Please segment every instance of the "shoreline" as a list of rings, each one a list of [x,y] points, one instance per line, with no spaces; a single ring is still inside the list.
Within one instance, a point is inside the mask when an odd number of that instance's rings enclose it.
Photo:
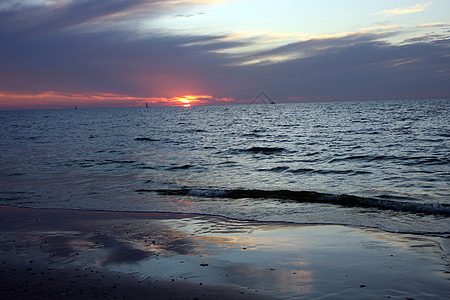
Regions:
[[[41,299],[57,295],[62,299],[92,298],[119,299],[123,297],[165,299],[271,299],[276,298],[309,299],[313,298],[348,299],[392,297],[401,299],[410,298],[428,299],[450,297],[449,238],[392,233],[373,228],[358,228],[340,225],[307,225],[233,220],[217,216],[188,214],[37,209],[0,206],[1,270],[0,294],[4,300],[22,297]]]

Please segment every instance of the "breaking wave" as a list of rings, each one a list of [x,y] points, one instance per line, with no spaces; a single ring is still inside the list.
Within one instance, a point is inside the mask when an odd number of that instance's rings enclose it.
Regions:
[[[276,190],[236,189],[231,190],[209,189],[193,189],[183,188],[181,189],[139,189],[135,191],[140,193],[151,192],[163,195],[194,196],[201,197],[210,197],[238,199],[246,198],[257,199],[270,199],[286,201],[292,201],[300,203],[316,203],[337,205],[345,207],[350,207],[373,208],[383,210],[390,210],[414,213],[420,213],[441,215],[450,216],[450,205],[438,203],[424,203],[408,201],[402,201],[402,199],[392,200],[397,197],[388,197],[382,194],[379,198],[392,198],[390,199],[381,199],[348,195],[338,195],[307,191]]]

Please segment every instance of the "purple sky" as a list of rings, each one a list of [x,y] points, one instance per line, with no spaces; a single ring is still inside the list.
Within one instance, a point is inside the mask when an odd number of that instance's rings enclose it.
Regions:
[[[421,98],[450,97],[450,1],[401,1],[395,2],[381,0],[363,7],[355,1],[337,1],[343,5],[333,8],[330,1],[318,0],[315,7],[310,7],[310,1],[231,1],[201,1],[113,0],[105,1],[83,0],[74,1],[6,0],[0,4],[0,109],[41,108],[62,108],[77,105],[88,107],[107,106],[135,106],[147,101],[152,105],[180,105],[179,97],[201,95],[196,104],[216,104],[250,101],[260,90],[264,90],[281,102],[313,100],[355,100],[393,98]]]

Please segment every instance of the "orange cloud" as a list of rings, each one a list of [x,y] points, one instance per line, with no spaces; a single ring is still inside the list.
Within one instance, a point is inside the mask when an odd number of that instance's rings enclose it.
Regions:
[[[145,106],[146,102],[150,106],[182,106],[187,104],[192,105],[202,105],[229,104],[236,101],[234,98],[217,98],[210,95],[186,95],[179,97],[139,97],[108,93],[95,93],[91,94],[85,93],[64,93],[52,91],[48,91],[34,94],[0,92],[0,109],[4,110],[15,109],[51,109],[72,108],[77,105],[79,108],[108,107],[130,107]]]
[[[69,108],[75,106],[73,105],[88,107],[99,107],[136,106],[145,103],[146,99],[144,98],[108,93],[96,93],[92,94],[74,93],[64,93],[52,91],[47,91],[39,93],[31,94],[20,93],[0,92],[0,109],[39,109],[62,108]]]

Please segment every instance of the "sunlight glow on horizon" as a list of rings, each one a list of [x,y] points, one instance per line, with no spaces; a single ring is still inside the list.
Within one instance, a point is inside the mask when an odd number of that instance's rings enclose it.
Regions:
[[[180,102],[181,102],[184,107],[190,107],[191,105],[190,101],[195,101],[197,100],[197,96],[185,95],[187,96],[181,97],[175,97],[176,100]]]
[[[113,107],[143,107],[147,104],[152,107],[160,107],[169,106],[174,107],[178,106],[189,107],[193,105],[208,105],[238,103],[244,103],[248,100],[237,100],[233,98],[217,98],[210,95],[187,95],[180,97],[139,97],[108,93],[94,93],[90,94],[86,93],[61,93],[53,91],[48,91],[40,93],[9,93],[0,91],[0,102],[5,110],[17,109],[44,109],[55,108],[60,109],[77,107],[80,108]]]

